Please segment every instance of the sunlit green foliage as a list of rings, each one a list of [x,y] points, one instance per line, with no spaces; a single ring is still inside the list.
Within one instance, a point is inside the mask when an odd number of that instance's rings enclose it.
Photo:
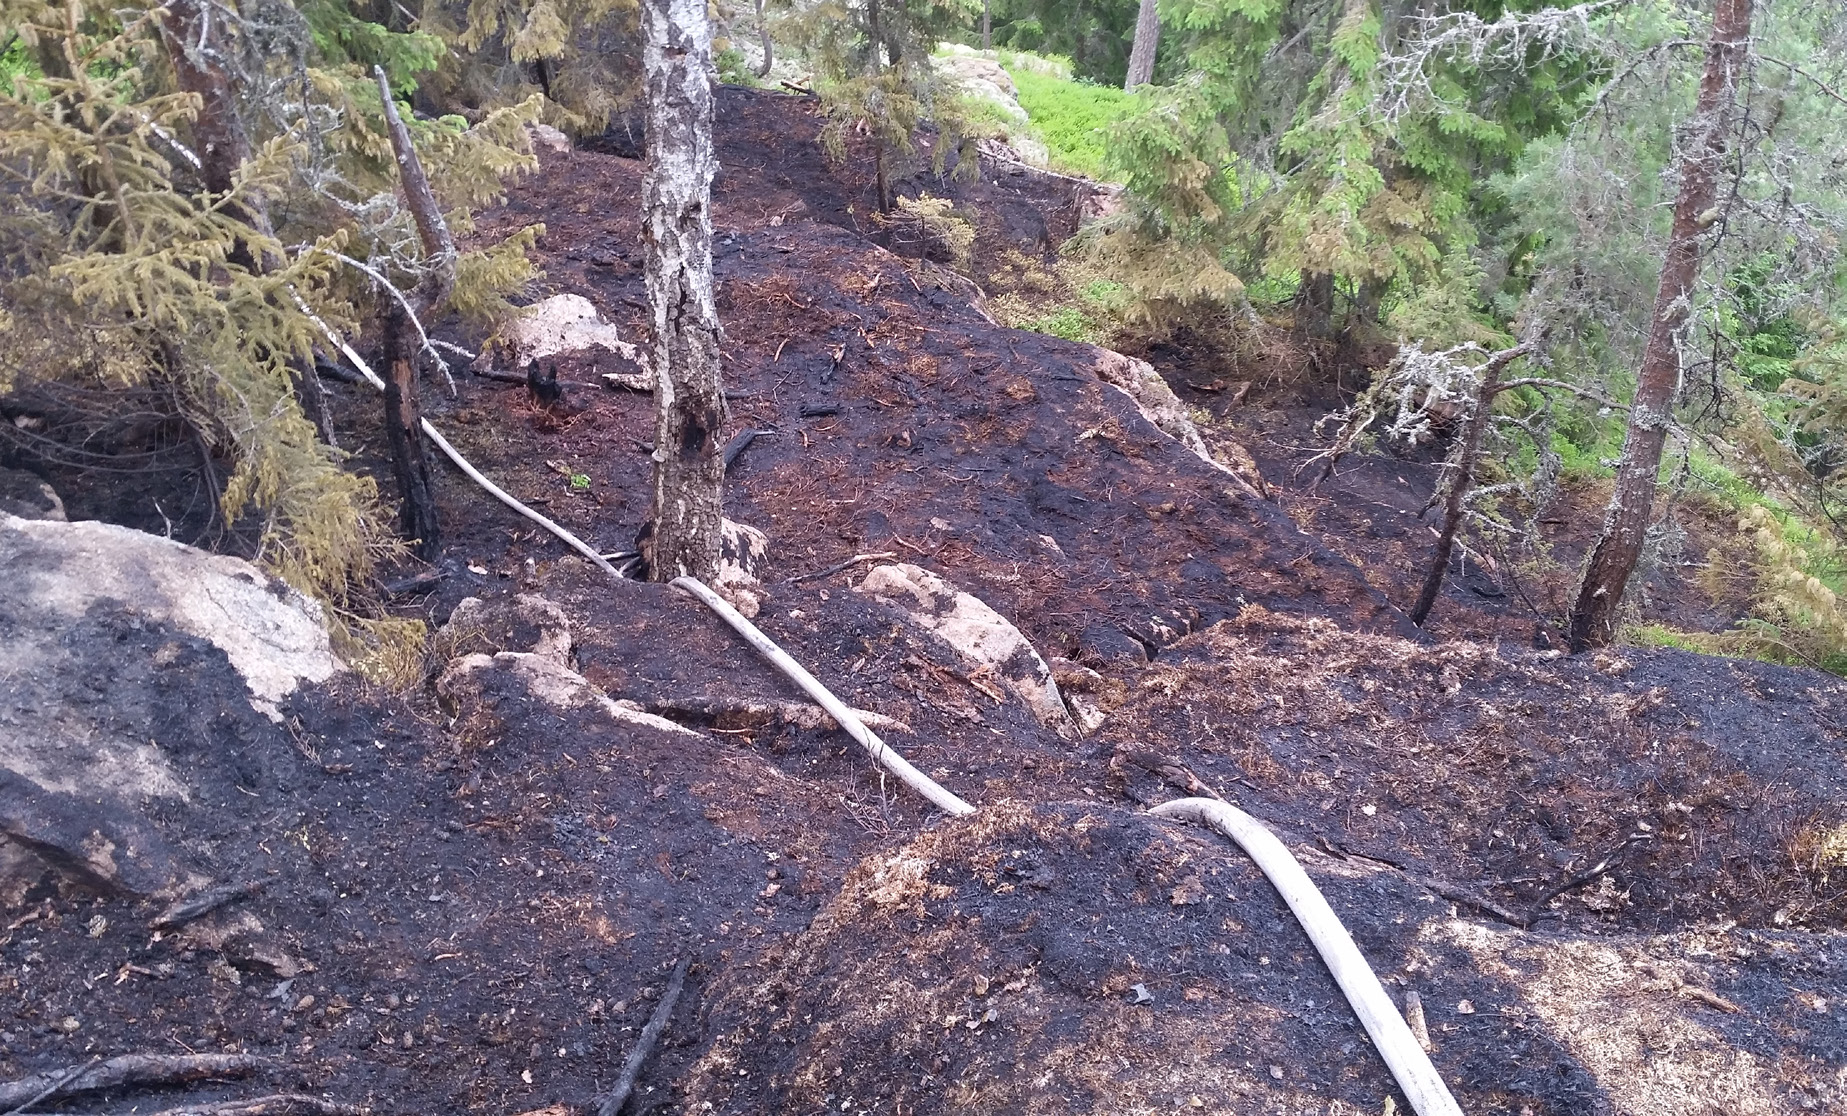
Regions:
[[[1030,116],[1034,132],[1046,144],[1054,169],[1101,179],[1106,175],[1107,128],[1123,116],[1131,100],[1119,87],[1067,80],[1024,66],[1006,67],[1015,84],[1020,105]]]

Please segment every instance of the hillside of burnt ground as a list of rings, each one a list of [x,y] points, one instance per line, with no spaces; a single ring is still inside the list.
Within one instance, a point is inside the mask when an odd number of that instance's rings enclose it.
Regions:
[[[435,628],[425,661],[301,683],[267,716],[248,702],[238,657],[129,593],[46,612],[95,547],[53,552],[58,528],[0,517],[0,854],[0,1080],[19,1080],[130,1052],[260,1057],[242,1078],[50,1095],[37,1112],[154,1112],[279,1092],[376,1113],[594,1112],[683,957],[691,972],[629,1113],[1374,1112],[1405,1103],[1303,933],[1250,862],[1218,836],[1146,816],[1145,806],[1184,795],[1223,795],[1271,825],[1305,864],[1394,996],[1421,995],[1435,1064],[1470,1114],[1847,1112],[1847,685],[1818,672],[1643,648],[1569,659],[1517,639],[1421,639],[1376,580],[1380,541],[1251,492],[1249,476],[1199,457],[1098,374],[1120,366],[1096,348],[993,325],[968,281],[871,220],[864,163],[827,164],[810,102],[727,88],[720,98],[715,252],[733,430],[760,431],[728,472],[727,516],[767,534],[757,623],[917,765],[978,808],[951,820],[897,784],[701,604],[661,585],[612,580],[448,471],[438,474],[445,540],[435,585],[394,601]],[[426,390],[429,416],[485,474],[607,553],[630,550],[646,507],[653,399],[600,381],[625,367],[612,350],[557,356],[563,401],[541,407],[521,385],[458,373],[459,399]],[[580,294],[631,339],[645,316],[637,230],[641,166],[615,138],[558,153],[481,222],[484,237],[542,221],[543,294]],[[979,251],[1050,251],[1078,217],[1071,183],[1000,168],[979,183],[927,182],[984,215]],[[127,486],[24,462],[51,477],[72,513],[155,530],[195,480],[180,469]],[[1041,656],[1059,699],[1035,705],[1036,660],[987,661],[945,636],[935,575],[1013,623]],[[372,397],[332,381],[341,444],[374,469],[385,452]],[[232,885],[216,909],[172,923],[171,904]],[[1243,455],[1208,429],[1204,445],[1235,464]]]
[[[1323,421],[1351,401],[1368,371],[1390,361],[1392,346],[1352,342],[1318,353],[1283,326],[1256,331],[1179,329],[1169,337],[1126,347],[1161,372],[1185,404],[1210,419],[1206,426],[1245,447],[1273,487],[1276,500],[1303,530],[1361,568],[1368,583],[1401,607],[1415,600],[1428,567],[1440,516],[1431,505],[1449,443],[1439,440],[1413,447],[1382,438],[1375,452],[1345,456],[1325,479],[1321,456],[1336,429]],[[1504,508],[1511,530],[1465,542],[1427,626],[1438,637],[1563,647],[1562,632],[1583,559],[1595,543],[1609,497],[1608,482],[1567,476],[1536,517],[1525,507]],[[1747,587],[1701,576],[1711,552],[1732,553],[1739,547],[1738,513],[1694,478],[1677,495],[1671,512],[1679,533],[1636,573],[1633,622],[1693,632],[1722,632],[1751,615]]]

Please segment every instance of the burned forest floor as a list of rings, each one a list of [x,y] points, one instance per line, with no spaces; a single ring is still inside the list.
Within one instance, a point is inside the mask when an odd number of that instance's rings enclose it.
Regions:
[[[1568,657],[1536,640],[1560,588],[1509,563],[1458,570],[1426,635],[1401,615],[1426,548],[1430,463],[1364,457],[1311,495],[1296,480],[1320,397],[1182,341],[1138,349],[1173,389],[1162,397],[1121,354],[994,324],[977,281],[1023,255],[1049,261],[1091,199],[1084,184],[985,161],[981,181],[912,179],[976,217],[974,257],[963,262],[921,228],[876,220],[864,159],[825,160],[811,101],[729,88],[720,94],[714,249],[731,429],[758,432],[727,472],[726,518],[763,532],[755,622],[921,768],[978,809],[949,819],[892,779],[702,604],[667,587],[608,576],[450,471],[438,472],[442,552],[390,605],[435,632],[420,657],[330,673],[304,666],[261,697],[242,651],[180,608],[156,613],[87,565],[114,534],[59,549],[52,527],[0,516],[0,834],[0,1082],[132,1053],[246,1058],[206,1080],[53,1092],[37,1113],[200,1111],[257,1095],[294,1098],[257,1111],[594,1113],[684,958],[687,981],[628,1113],[1374,1113],[1405,1102],[1302,930],[1255,867],[1223,838],[1147,815],[1167,798],[1222,795],[1270,825],[1301,859],[1394,997],[1420,996],[1435,1064],[1467,1113],[1521,1115],[1847,1112],[1847,683],[1818,671],[1639,647]],[[427,415],[482,472],[604,553],[630,552],[648,505],[653,397],[603,380],[635,369],[613,348],[557,354],[558,401],[457,366],[458,397],[425,387]],[[480,222],[484,238],[540,223],[541,295],[581,295],[628,340],[641,340],[645,312],[635,138],[620,131],[557,153]],[[184,538],[185,473],[118,478],[44,468],[70,515]],[[341,444],[390,486],[377,403],[360,387],[329,380]],[[1689,626],[1731,622],[1670,571],[1646,606]]]

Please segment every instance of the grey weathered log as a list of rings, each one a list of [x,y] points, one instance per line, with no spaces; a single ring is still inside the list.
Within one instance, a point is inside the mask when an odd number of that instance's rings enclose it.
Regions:
[[[132,1054],[112,1057],[85,1067],[70,1067],[33,1075],[0,1085],[0,1111],[11,1110],[29,1102],[62,1078],[67,1078],[56,1090],[61,1093],[73,1093],[140,1085],[185,1083],[209,1078],[240,1077],[269,1068],[274,1064],[270,1058],[248,1055],[177,1055]]]
[[[102,1060],[100,1055],[92,1057],[89,1062],[71,1068],[58,1077],[35,1095],[7,1111],[3,1116],[20,1116],[28,1110],[52,1098],[88,1069]]]
[[[656,581],[682,576],[714,579],[721,559],[722,436],[727,410],[719,379],[719,326],[713,290],[711,247],[711,184],[716,165],[712,139],[713,98],[709,72],[711,35],[706,0],[643,0],[641,14],[646,105],[646,166],[644,170],[642,228],[658,410],[646,563]]]
[[[426,317],[445,304],[455,285],[458,251],[413,144],[408,130],[399,113],[383,68],[375,65],[374,73],[402,186],[425,253],[425,274],[417,290],[417,317]]]
[[[642,1067],[670,1017],[682,989],[690,960],[690,955],[681,958],[676,965],[665,992],[630,1053],[620,1077],[615,1086],[598,1107],[598,1116],[617,1116],[633,1089]]]
[[[1134,35],[1124,88],[1131,91],[1140,85],[1149,83],[1152,79],[1160,31],[1160,22],[1156,0],[1140,0]]]

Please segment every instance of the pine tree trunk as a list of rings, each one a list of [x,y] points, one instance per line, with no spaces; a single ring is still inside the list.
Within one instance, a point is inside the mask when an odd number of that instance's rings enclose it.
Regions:
[[[198,96],[201,105],[192,125],[193,150],[199,161],[199,173],[207,191],[226,196],[234,190],[236,173],[250,156],[251,145],[236,105],[237,83],[230,68],[222,15],[216,12],[210,0],[174,0],[164,5],[165,15],[159,25],[179,90]],[[263,199],[256,198],[233,204],[228,208],[260,237],[273,237],[273,226]],[[248,244],[239,243],[231,255],[231,261],[252,270],[266,270],[279,261],[257,259]]]
[[[1140,0],[1134,36],[1124,89],[1131,90],[1152,80],[1160,31],[1160,25],[1156,0]]]
[[[1580,591],[1569,618],[1569,641],[1573,653],[1612,642],[1627,583],[1637,564],[1652,517],[1655,489],[1673,405],[1681,380],[1679,337],[1690,316],[1690,298],[1700,270],[1703,232],[1710,224],[1739,82],[1744,72],[1752,22],[1752,0],[1716,0],[1713,28],[1694,117],[1684,139],[1679,190],[1652,319],[1614,489],[1602,534],[1586,565]]]
[[[159,25],[179,90],[199,97],[201,106],[192,126],[194,151],[200,161],[199,171],[205,187],[214,194],[229,194],[234,187],[236,173],[250,156],[251,146],[236,106],[236,83],[230,71],[222,25],[209,0],[172,0],[164,5],[166,15]],[[269,216],[260,203],[239,207],[242,220],[261,235],[272,235]]]
[[[1513,360],[1529,351],[1531,345],[1523,344],[1492,354],[1483,370],[1474,410],[1465,429],[1458,453],[1457,470],[1446,498],[1443,521],[1429,571],[1409,616],[1412,622],[1421,627],[1428,616],[1440,592],[1452,555],[1485,433],[1492,420],[1493,401],[1503,389],[1500,383],[1501,373]]]
[[[710,37],[706,0],[644,0],[642,6],[643,52],[647,113],[643,214],[646,278],[654,335],[653,356],[658,407],[654,462],[649,568],[652,579],[665,582],[684,574],[711,581],[718,568],[721,535],[722,429],[727,413],[719,382],[719,331],[712,279],[710,190],[715,164],[712,140],[713,97],[709,79]]]
[[[992,50],[991,25],[991,0],[983,0],[982,27],[982,47],[984,51]]]

